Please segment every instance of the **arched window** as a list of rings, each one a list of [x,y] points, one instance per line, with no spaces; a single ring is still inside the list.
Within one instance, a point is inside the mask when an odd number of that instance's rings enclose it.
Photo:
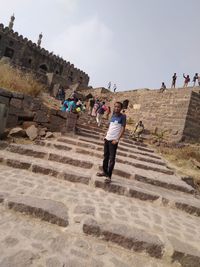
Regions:
[[[46,64],[41,64],[43,65],[40,65],[39,69],[45,72],[49,71],[48,70],[48,68]]]
[[[10,48],[6,47],[6,49],[4,55],[6,57],[8,57],[12,59],[14,55],[14,50]]]

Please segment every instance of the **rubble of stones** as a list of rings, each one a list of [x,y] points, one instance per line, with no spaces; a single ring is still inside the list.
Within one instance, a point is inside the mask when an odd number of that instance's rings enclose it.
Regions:
[[[4,104],[8,107],[8,112],[7,123],[6,128],[10,130],[5,133],[5,136],[18,137],[27,137],[31,140],[34,140],[38,138],[48,138],[52,137],[52,132],[61,132],[65,130],[66,126],[67,113],[65,113],[59,110],[49,108],[43,104],[42,100],[38,98],[34,98],[30,96],[20,93],[11,92],[4,89],[0,88],[0,103]]]

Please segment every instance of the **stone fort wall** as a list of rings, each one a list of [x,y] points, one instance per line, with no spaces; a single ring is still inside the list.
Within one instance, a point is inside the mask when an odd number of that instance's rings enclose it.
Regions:
[[[58,83],[66,88],[72,84],[79,83],[83,87],[87,87],[89,82],[89,76],[83,71],[77,68],[72,64],[68,62],[60,57],[53,54],[24,37],[6,27],[2,24],[0,24],[0,58],[5,57],[10,58],[11,62],[15,65],[25,69],[30,70],[35,73],[40,77],[41,81],[45,83],[52,89],[54,85]]]
[[[129,92],[119,93],[114,96],[113,102],[117,100],[123,101],[128,99],[129,103],[127,113],[128,117],[132,119],[136,123],[140,120],[144,121],[145,128],[154,133],[156,127],[160,133],[166,131],[165,136],[170,138],[171,141],[191,140],[192,139],[200,141],[200,94],[198,90],[194,91],[190,88],[187,89],[178,89],[168,90],[163,93],[158,90],[140,90]]]
[[[195,89],[191,88],[183,89],[184,88],[168,90],[163,93],[158,90],[151,90],[145,89],[114,93],[109,92],[108,90],[97,88],[97,90],[87,90],[85,94],[91,94],[99,98],[110,102],[112,107],[116,101],[127,102],[128,106],[126,112],[128,119],[130,118],[134,125],[140,120],[144,121],[145,128],[152,133],[157,128],[159,133],[163,133],[165,131],[164,137],[173,142],[177,142],[183,140],[191,140],[200,141],[200,88]]]

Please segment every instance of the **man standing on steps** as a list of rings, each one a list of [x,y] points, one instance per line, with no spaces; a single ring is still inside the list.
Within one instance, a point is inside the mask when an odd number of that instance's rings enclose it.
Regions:
[[[112,116],[110,122],[109,128],[106,135],[104,139],[104,153],[103,168],[103,172],[101,173],[97,173],[97,176],[102,177],[108,177],[105,181],[106,183],[110,183],[112,174],[114,168],[117,149],[120,138],[122,137],[125,131],[126,123],[126,115],[125,115],[121,113],[123,106],[121,102],[116,102],[114,106],[114,111]]]

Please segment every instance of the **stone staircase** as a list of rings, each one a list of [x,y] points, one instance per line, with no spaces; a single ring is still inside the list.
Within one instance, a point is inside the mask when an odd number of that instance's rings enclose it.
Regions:
[[[184,182],[153,149],[144,144],[132,141],[127,132],[119,144],[115,169],[110,186],[104,183],[104,179],[95,175],[101,169],[103,149],[103,138],[108,123],[104,120],[101,128],[97,127],[94,119],[85,115],[79,118],[75,135],[70,134],[59,136],[50,140],[40,140],[31,145],[0,143],[0,185],[0,223],[3,227],[3,233],[0,229],[0,247],[3,256],[0,256],[0,267],[10,266],[109,266],[141,267],[156,266],[183,266],[200,267],[200,199],[198,193],[189,185]],[[29,236],[26,238],[27,250],[32,253],[28,259],[32,264],[26,265],[21,258],[20,265],[16,265],[15,261],[20,258],[18,253],[30,255],[19,249],[19,244],[24,241],[24,235]],[[13,253],[5,241],[9,239],[18,241]],[[44,232],[48,232],[48,238],[38,238]],[[28,230],[33,234],[27,234]],[[15,231],[11,229],[19,229]]]

